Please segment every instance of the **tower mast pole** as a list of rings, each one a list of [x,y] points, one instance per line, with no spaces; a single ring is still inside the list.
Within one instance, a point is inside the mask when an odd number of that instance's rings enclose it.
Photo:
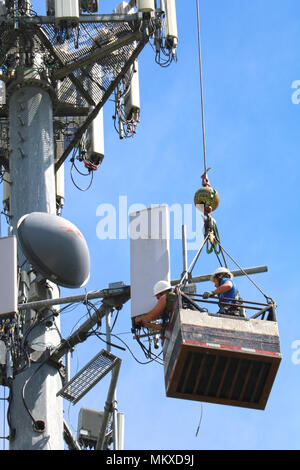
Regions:
[[[32,212],[46,212],[54,215],[56,211],[56,197],[54,163],[53,109],[50,94],[38,82],[33,86],[24,80],[21,87],[15,86],[11,93],[9,102],[10,142],[10,172],[11,182],[10,207],[12,234],[16,234],[18,220],[23,216]],[[25,315],[25,329],[23,341],[23,350],[27,352],[22,369],[15,377],[11,385],[11,408],[10,421],[12,432],[10,443],[10,450],[42,450],[51,449],[60,450],[64,449],[63,434],[63,414],[62,399],[55,396],[62,383],[59,370],[47,361],[47,355],[50,347],[55,347],[60,341],[58,319],[44,321],[49,315],[49,310],[44,310],[38,319],[36,310],[28,310]],[[19,247],[18,252],[18,265],[31,279],[30,267]],[[46,298],[52,296],[53,289],[58,289],[49,283],[43,286]],[[34,286],[36,282],[33,278],[30,286]]]

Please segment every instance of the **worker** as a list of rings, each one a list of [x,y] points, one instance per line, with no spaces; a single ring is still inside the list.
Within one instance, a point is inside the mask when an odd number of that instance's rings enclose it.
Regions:
[[[153,309],[148,312],[138,316],[134,318],[135,326],[144,326],[153,328],[158,330],[162,330],[166,324],[169,318],[170,314],[173,310],[177,296],[172,290],[171,284],[168,281],[162,280],[156,283],[153,288],[153,293],[157,300],[157,302]],[[162,317],[162,325],[149,322],[153,322]]]
[[[220,302],[220,308],[219,313],[238,316],[240,315],[239,309],[236,305],[232,305],[239,298],[239,294],[234,282],[232,273],[225,267],[220,267],[214,272],[210,279],[215,285],[215,290],[203,293],[203,299],[207,299],[216,295],[218,296]],[[224,303],[229,304],[224,306]]]

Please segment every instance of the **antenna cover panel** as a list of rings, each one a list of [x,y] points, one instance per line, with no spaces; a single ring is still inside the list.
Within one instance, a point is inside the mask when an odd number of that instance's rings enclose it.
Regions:
[[[71,288],[80,288],[88,282],[90,274],[90,259],[88,247],[84,237],[77,227],[69,221],[59,216],[41,212],[33,212],[22,217],[18,222],[17,235],[22,251],[34,268],[45,277],[55,283],[61,286]]]

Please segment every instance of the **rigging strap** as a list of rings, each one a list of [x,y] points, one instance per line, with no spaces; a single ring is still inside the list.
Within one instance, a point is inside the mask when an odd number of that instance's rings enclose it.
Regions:
[[[232,257],[221,245],[221,248],[226,254],[238,267],[248,279],[261,293],[265,298],[267,302],[267,303],[271,303],[275,305],[275,303],[273,299],[265,294],[262,290],[253,280],[246,272]]]

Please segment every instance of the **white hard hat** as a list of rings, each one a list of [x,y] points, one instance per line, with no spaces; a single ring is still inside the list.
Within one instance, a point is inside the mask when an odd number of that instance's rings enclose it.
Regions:
[[[160,293],[165,291],[171,289],[171,285],[168,281],[162,280],[156,283],[153,288],[153,292],[154,296],[155,296]]]
[[[213,281],[215,276],[219,274],[226,274],[231,278],[233,278],[233,276],[229,270],[225,267],[220,267],[218,268],[217,268],[210,278],[211,281]]]

